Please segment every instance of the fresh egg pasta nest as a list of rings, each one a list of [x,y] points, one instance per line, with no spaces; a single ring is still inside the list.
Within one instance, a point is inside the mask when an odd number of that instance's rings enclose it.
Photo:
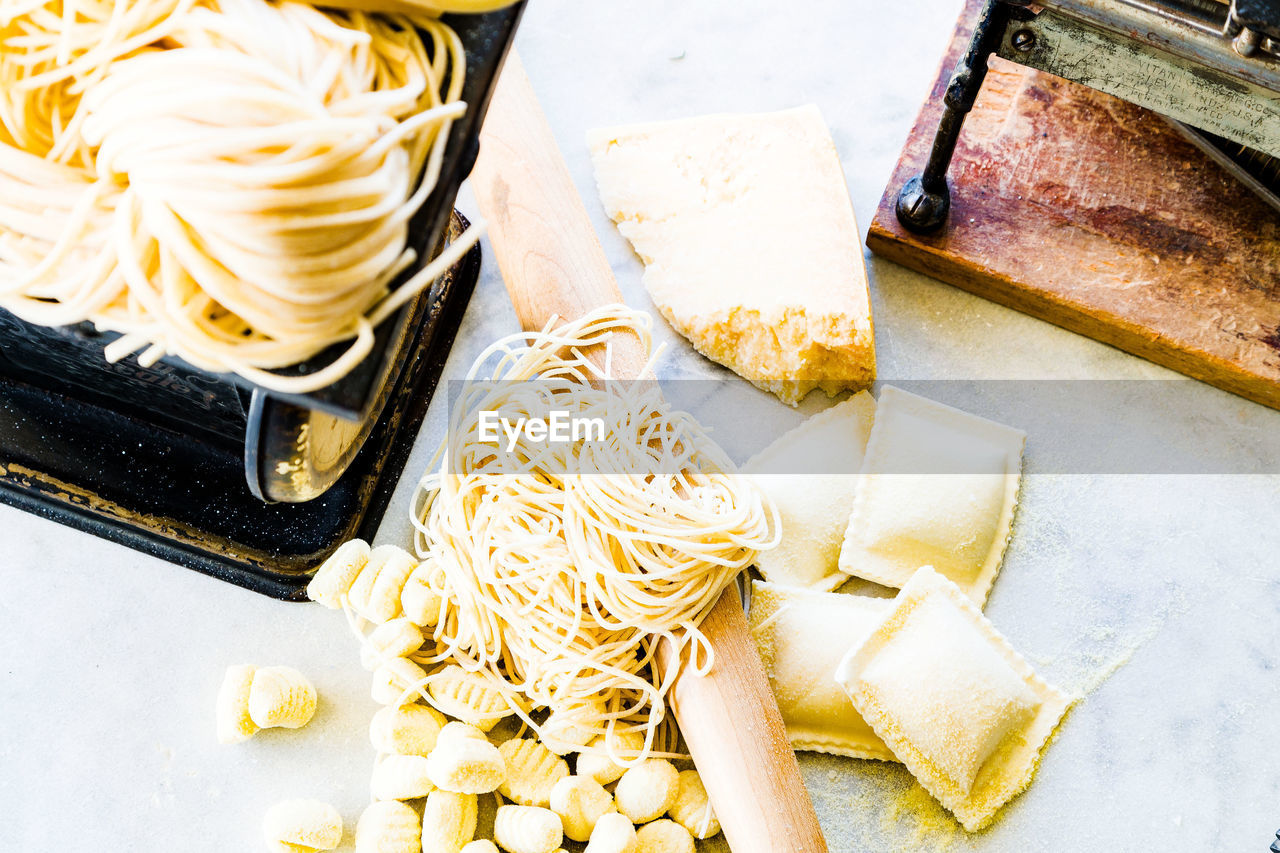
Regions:
[[[752,562],[757,551],[776,544],[777,518],[770,503],[745,477],[741,477],[690,415],[670,409],[654,382],[598,382],[608,374],[586,352],[606,348],[613,333],[633,333],[650,352],[649,316],[611,305],[561,327],[499,341],[480,357],[453,403],[448,438],[417,491],[412,511],[418,556],[436,565],[444,580],[442,616],[434,631],[435,652],[419,663],[453,662],[484,676],[531,728],[543,732],[527,711],[541,707],[575,723],[582,743],[600,734],[611,744],[624,732],[644,733],[642,756],[652,752],[676,666],[659,667],[654,657],[660,640],[668,640],[695,671],[707,671],[711,652],[696,627],[728,584]],[[505,455],[477,437],[477,412],[499,409],[505,417],[556,410],[605,416],[605,442],[528,443]]]
[[[361,7],[403,10],[396,14],[325,10],[290,0],[83,0],[73,3],[0,1],[0,306],[34,324],[57,325],[91,321],[99,330],[121,333],[105,352],[110,361],[135,353],[147,365],[170,353],[208,371],[237,373],[271,389],[302,393],[327,385],[350,370],[372,349],[372,328],[432,282],[479,238],[474,229],[393,292],[388,286],[416,260],[407,243],[409,219],[437,182],[450,123],[466,109],[460,98],[465,64],[461,42],[447,24],[411,3],[370,1]],[[305,360],[334,344],[346,344],[338,359],[306,376],[286,377],[270,371]]]

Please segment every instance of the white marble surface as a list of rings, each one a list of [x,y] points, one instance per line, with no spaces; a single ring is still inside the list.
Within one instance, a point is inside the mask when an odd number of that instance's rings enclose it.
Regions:
[[[1013,543],[989,604],[988,615],[1049,678],[1088,694],[1068,718],[1032,786],[989,831],[969,838],[912,788],[904,771],[874,763],[804,756],[803,768],[833,852],[951,849],[1001,851],[1263,851],[1280,823],[1280,681],[1280,476],[1136,476],[1028,476]],[[0,508],[5,548],[0,560],[0,816],[0,851],[96,850],[260,850],[258,824],[265,805],[285,796],[331,799],[352,822],[366,800],[371,753],[365,727],[375,707],[340,617],[320,608],[280,604],[13,510]],[[816,101],[832,127],[864,232],[950,30],[959,0],[901,0],[897,3],[568,2],[535,0],[519,39],[520,49],[629,302],[646,307],[638,262],[606,221],[595,197],[582,137],[590,126],[729,110],[765,110]],[[882,377],[1168,377],[1147,363],[874,259],[870,263]],[[245,745],[221,748],[213,740],[212,703],[224,666],[241,661],[294,664],[313,676],[322,696],[319,714],[305,731],[267,731]],[[494,267],[489,261],[447,372],[456,377],[484,343],[517,327]],[[383,540],[403,539],[409,490],[439,432],[442,407],[436,405],[382,530]],[[1210,390],[1203,396],[1213,415],[1280,431],[1280,415]],[[719,375],[662,327],[674,350],[665,375]]]

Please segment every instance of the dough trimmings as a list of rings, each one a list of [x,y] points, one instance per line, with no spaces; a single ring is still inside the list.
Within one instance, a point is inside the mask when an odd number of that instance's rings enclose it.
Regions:
[[[1028,785],[1047,741],[1074,699],[1041,679],[954,583],[925,566],[901,590],[888,614],[864,643],[852,650],[840,666],[837,677],[864,718],[922,784],[972,832],[988,824],[1000,808]]]
[[[770,582],[829,591],[849,578],[839,567],[840,549],[854,505],[857,476],[875,417],[876,402],[869,392],[861,392],[812,417],[785,433],[745,463],[742,470],[772,499],[780,517],[781,537],[778,547],[758,553],[756,567]]]
[[[892,587],[902,587],[920,566],[930,565],[956,583],[979,605],[984,603],[1001,564],[1017,502],[1025,433],[886,385],[882,390],[857,487],[853,510],[839,555],[840,571]]]
[[[849,649],[863,642],[891,607],[891,600],[839,593],[825,593],[754,581],[748,619],[793,748],[867,759],[898,760],[862,717],[834,679],[837,668]]]

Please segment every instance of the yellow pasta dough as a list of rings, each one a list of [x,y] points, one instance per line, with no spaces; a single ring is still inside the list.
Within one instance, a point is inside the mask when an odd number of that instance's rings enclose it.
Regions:
[[[366,808],[357,822],[356,833],[356,853],[421,853],[421,821],[416,811],[405,803],[394,800],[373,802]]]
[[[457,853],[470,847],[469,843],[475,834],[478,817],[478,804],[476,795],[439,790],[429,793],[424,804],[422,826],[422,850],[426,853]]]
[[[853,508],[839,556],[840,571],[889,586],[901,587],[921,565],[930,565],[956,583],[979,605],[984,604],[998,570],[1010,535],[1019,485],[1025,433],[888,386],[882,390],[857,487]]]
[[[253,721],[249,711],[249,699],[255,667],[249,665],[234,665],[228,667],[218,693],[216,705],[216,728],[218,741],[225,744],[241,742],[250,738],[259,730],[259,726]]]
[[[556,783],[550,794],[550,807],[561,819],[565,835],[572,840],[582,842],[587,841],[600,817],[615,810],[612,794],[592,778],[580,776],[567,776]]]
[[[679,773],[679,787],[676,800],[669,810],[669,816],[683,827],[697,839],[707,839],[719,833],[720,825],[711,806],[707,793],[697,770],[686,770]]]
[[[536,740],[529,738],[514,738],[500,744],[499,749],[506,767],[506,777],[498,790],[506,798],[519,805],[549,807],[552,790],[558,782],[569,776],[568,764]]]
[[[1040,678],[953,582],[925,566],[903,587],[883,620],[862,644],[852,649],[840,666],[837,677],[864,718],[922,784],[972,832],[984,827],[1001,807],[1029,784],[1042,750],[1073,699]]]
[[[745,463],[742,470],[771,498],[779,513],[781,539],[776,548],[759,552],[755,564],[769,582],[831,591],[849,577],[839,569],[840,549],[853,507],[858,474],[875,416],[875,399],[865,390],[811,418],[787,432]]]
[[[472,725],[486,732],[492,730],[498,721],[510,715],[512,710],[502,692],[489,686],[484,674],[469,672],[456,665],[449,665],[436,674],[428,687],[428,691],[436,707],[449,715]]]
[[[836,670],[848,650],[864,640],[891,606],[890,600],[838,593],[825,593],[753,581],[749,615],[750,626],[793,748],[870,759],[896,761],[891,751],[862,718],[835,679]]]
[[[450,722],[441,729],[435,747],[427,757],[431,781],[441,789],[458,793],[479,794],[496,790],[505,778],[505,762],[500,752],[478,728],[461,722]]]
[[[344,543],[327,559],[321,565],[307,587],[308,598],[330,609],[340,609],[344,602],[352,585],[369,561],[370,547],[364,540],[355,539]]]
[[[379,710],[373,717],[370,724],[370,739],[375,749],[380,753],[426,756],[434,748],[440,731],[447,722],[446,718],[434,709],[422,704],[389,705]]]
[[[617,783],[614,794],[618,810],[634,823],[640,824],[659,818],[668,811],[675,802],[679,791],[679,778],[677,769],[666,759],[647,759],[642,763],[627,770]]]
[[[670,819],[660,819],[647,824],[639,828],[636,834],[637,840],[636,853],[694,853],[695,845],[693,837],[687,829]]]
[[[637,844],[635,827],[627,817],[619,813],[610,813],[602,816],[597,822],[591,834],[590,840],[583,853],[635,853]]]
[[[263,818],[263,835],[268,844],[288,844],[308,850],[332,850],[340,844],[343,832],[343,821],[337,810],[331,805],[317,800],[293,799],[280,802],[268,809]]]
[[[374,670],[379,666],[396,658],[404,657],[420,649],[425,639],[419,627],[407,618],[398,617],[380,625],[365,638],[361,648],[361,662],[365,669]]]
[[[576,771],[578,775],[590,777],[602,785],[608,785],[618,780],[626,771],[627,767],[616,762],[613,758],[634,759],[644,747],[644,737],[636,732],[615,732],[611,739],[604,735],[594,738],[588,745],[588,749],[579,753],[576,759]]]
[[[548,809],[530,806],[504,805],[497,810],[494,825],[494,836],[498,846],[509,853],[553,853],[560,845],[563,839],[561,820],[556,814]]]
[[[274,666],[259,668],[254,672],[248,698],[248,712],[254,723],[261,728],[277,727],[299,728],[307,724],[314,715],[317,704],[317,695],[314,687],[302,672],[290,667]]]
[[[405,698],[405,693],[417,690],[428,676],[422,668],[405,658],[394,658],[378,667],[374,672],[372,680],[371,695],[375,702],[384,705],[400,705]]]
[[[371,780],[371,794],[374,800],[408,800],[427,796],[434,788],[429,776],[427,758],[419,755],[388,754],[381,756],[374,769]]]

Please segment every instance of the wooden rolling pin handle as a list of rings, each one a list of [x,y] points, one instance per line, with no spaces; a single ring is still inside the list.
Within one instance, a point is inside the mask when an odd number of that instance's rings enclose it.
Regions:
[[[488,227],[491,242],[518,317],[526,330],[541,328],[553,315],[570,320],[600,306],[623,301],[611,270],[518,57],[514,53],[508,58],[481,133],[481,150],[470,179]],[[714,665],[708,676],[684,675],[676,682],[672,705],[730,846],[737,853],[824,853],[827,849],[735,590],[729,588],[701,626],[714,653]],[[615,345],[612,364],[618,378],[636,378],[643,364],[637,340],[632,347]]]

